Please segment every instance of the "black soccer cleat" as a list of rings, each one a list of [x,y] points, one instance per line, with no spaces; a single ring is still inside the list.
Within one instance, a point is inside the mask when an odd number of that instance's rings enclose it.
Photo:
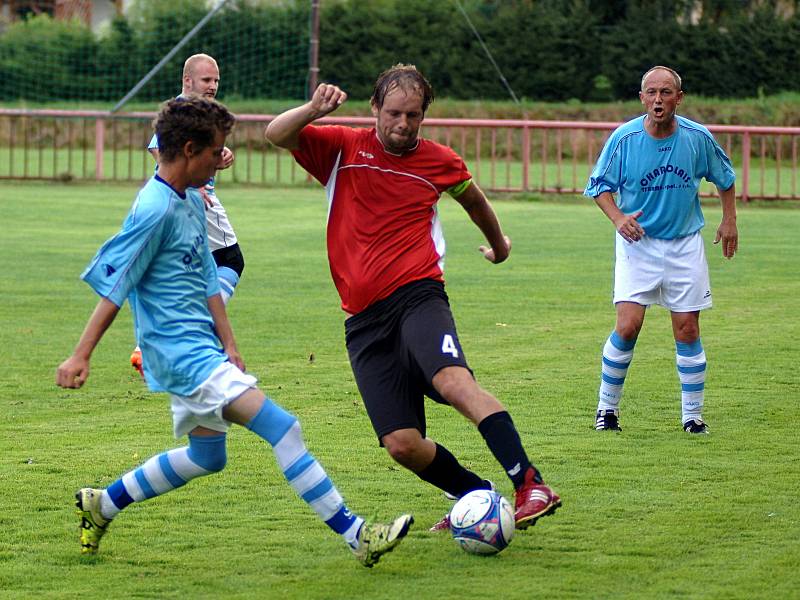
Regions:
[[[685,432],[692,434],[708,434],[710,433],[706,424],[702,419],[691,419],[682,425]]]
[[[615,410],[598,410],[596,415],[595,428],[598,431],[610,430],[615,431],[622,431],[622,430],[619,424],[618,415]]]

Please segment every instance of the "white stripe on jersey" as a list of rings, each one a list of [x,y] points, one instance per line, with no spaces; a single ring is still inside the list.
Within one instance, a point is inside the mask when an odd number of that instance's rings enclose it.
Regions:
[[[440,195],[438,189],[429,181],[417,175],[411,173],[382,168],[373,165],[365,164],[352,164],[341,167],[341,169],[354,168],[366,168],[386,173],[391,173],[402,176],[405,176],[416,179],[423,182],[432,188],[439,197]]]
[[[328,210],[326,220],[330,221],[330,215],[333,199],[335,192],[336,181],[338,170],[338,166],[341,159],[341,150],[338,154],[332,169],[331,174],[325,187],[328,205]]]

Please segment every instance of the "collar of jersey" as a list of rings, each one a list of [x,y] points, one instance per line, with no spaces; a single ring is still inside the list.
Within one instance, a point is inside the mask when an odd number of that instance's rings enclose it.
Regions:
[[[186,193],[182,194],[173,188],[167,181],[162,178],[157,174],[155,174],[154,177],[157,181],[165,185],[166,186],[182,199],[186,199]]]
[[[419,137],[418,137],[414,146],[400,154],[396,153],[390,151],[385,147],[377,134],[376,128],[374,131],[375,137],[384,152],[390,155],[400,157],[404,156],[415,151],[419,147],[420,141]]]

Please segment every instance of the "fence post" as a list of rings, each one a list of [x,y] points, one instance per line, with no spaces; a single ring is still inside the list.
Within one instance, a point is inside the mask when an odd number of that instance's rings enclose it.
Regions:
[[[104,151],[105,129],[105,120],[102,118],[97,118],[95,124],[95,178],[98,182],[104,178]]]
[[[524,192],[529,191],[529,173],[530,151],[530,130],[527,124],[523,125],[522,140],[522,188]]]
[[[742,149],[743,159],[742,172],[742,185],[741,198],[744,203],[749,201],[750,162],[751,142],[749,131],[743,134]]]

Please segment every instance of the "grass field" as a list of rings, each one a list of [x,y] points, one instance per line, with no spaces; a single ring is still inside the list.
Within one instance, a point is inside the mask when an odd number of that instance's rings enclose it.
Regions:
[[[511,259],[493,267],[478,255],[479,233],[453,201],[443,200],[442,213],[448,245],[447,282],[463,346],[479,381],[508,405],[532,459],[565,501],[562,510],[517,537],[497,558],[465,555],[447,536],[426,531],[450,507],[439,492],[399,468],[378,448],[354,383],[344,350],[342,319],[324,255],[325,194],[319,189],[257,189],[226,186],[220,191],[239,235],[248,266],[229,311],[248,368],[275,399],[300,417],[309,447],[326,467],[354,511],[384,519],[409,510],[418,520],[407,541],[372,570],[364,569],[286,485],[267,445],[241,428],[230,432],[228,469],[170,494],[129,508],[116,520],[97,557],[81,558],[71,495],[82,485],[103,486],[150,456],[174,446],[167,397],[148,393],[127,363],[133,341],[128,309],[124,310],[95,353],[91,378],[81,391],[65,391],[53,386],[54,369],[71,351],[97,299],[77,277],[98,246],[118,228],[136,191],[130,186],[3,184],[0,202],[7,225],[0,239],[0,360],[0,499],[0,598],[130,597],[135,598],[519,598],[800,598],[800,458],[797,445],[800,282],[796,253],[800,209],[750,206],[739,209],[740,254],[728,262],[710,242],[721,212],[710,204],[705,231],[716,306],[701,319],[708,369],[705,415],[713,434],[691,438],[680,430],[679,393],[668,314],[658,307],[651,311],[637,347],[622,407],[623,434],[593,432],[601,347],[614,323],[611,304],[612,229],[590,202],[496,202],[496,209],[515,245]],[[466,465],[498,483],[509,497],[511,487],[472,426],[449,409],[429,403],[429,435],[449,447]]]

